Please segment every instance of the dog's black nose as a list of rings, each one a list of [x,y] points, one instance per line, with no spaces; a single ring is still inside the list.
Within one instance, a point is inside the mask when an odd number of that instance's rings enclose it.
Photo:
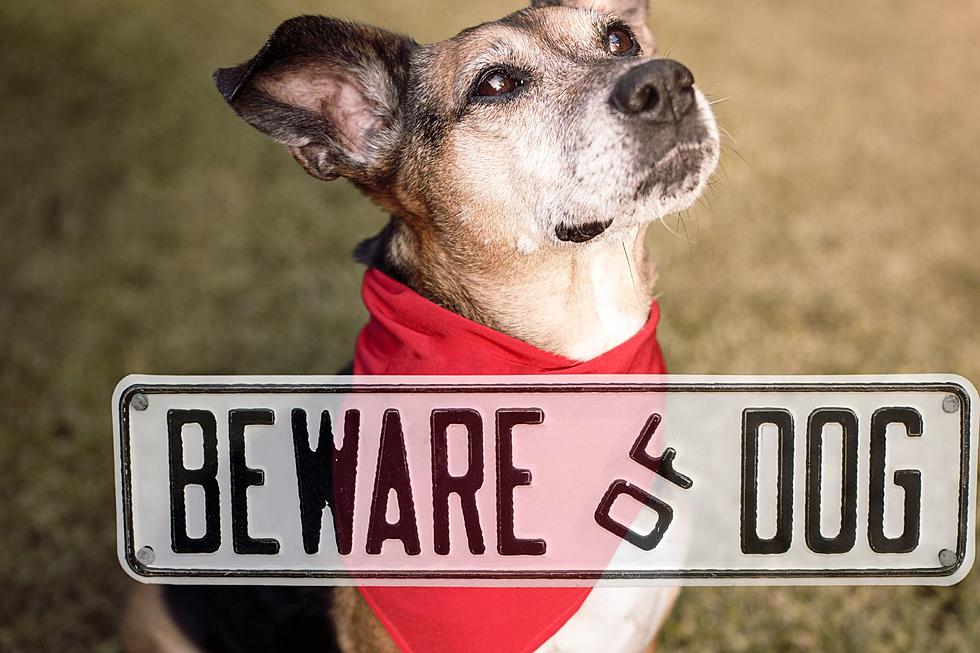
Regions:
[[[665,59],[655,59],[632,68],[617,81],[611,97],[612,105],[619,111],[630,116],[634,116],[657,122],[679,121],[695,104],[694,86],[694,77],[686,67],[676,61]]]

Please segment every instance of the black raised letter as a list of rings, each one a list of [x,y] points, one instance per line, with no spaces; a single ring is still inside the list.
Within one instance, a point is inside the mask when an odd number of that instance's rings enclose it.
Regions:
[[[742,466],[741,549],[746,554],[773,554],[784,553],[789,550],[792,538],[794,427],[792,415],[784,409],[758,409],[748,408],[743,411],[742,428]],[[764,424],[776,425],[779,434],[777,492],[777,527],[775,535],[770,539],[761,539],[758,534],[759,428]]]
[[[923,430],[922,415],[913,408],[903,407],[880,408],[873,414],[871,428],[870,495],[869,518],[869,542],[872,549],[879,553],[905,553],[914,550],[918,546],[920,530],[921,474],[918,470],[899,470],[894,472],[894,483],[904,489],[904,524],[902,534],[895,538],[887,538],[884,533],[884,509],[886,442],[886,430],[888,425],[894,423],[903,424],[909,437],[921,437]]]
[[[673,462],[676,455],[676,449],[668,447],[661,456],[655,457],[649,454],[647,450],[662,420],[662,416],[654,412],[647,420],[630,452],[631,459],[672,483],[683,489],[690,489],[693,485],[693,480],[673,467]]]
[[[218,466],[216,419],[210,411],[202,410],[170,409],[167,414],[169,457],[172,549],[176,553],[212,553],[220,548],[219,489],[216,477]],[[200,538],[190,538],[187,534],[186,520],[185,489],[188,485],[197,485],[203,488],[205,496],[205,534]],[[188,470],[183,465],[182,427],[192,423],[200,424],[203,434],[203,466],[198,469]]]
[[[513,464],[513,427],[522,424],[542,424],[545,415],[541,409],[530,408],[528,409],[497,409],[496,414],[497,487],[497,529],[498,533],[497,548],[500,555],[543,555],[546,551],[546,542],[542,539],[518,539],[514,534],[515,518],[513,490],[518,486],[525,486],[531,484],[531,475],[530,470],[515,468]]]
[[[245,427],[252,425],[272,425],[274,421],[274,412],[269,409],[236,409],[229,412],[229,429],[233,546],[236,553],[243,554],[258,554],[271,555],[279,552],[280,545],[277,540],[270,538],[252,538],[248,533],[248,520],[247,489],[251,486],[261,486],[264,482],[264,471],[246,467],[245,454]]]
[[[450,549],[449,524],[449,495],[454,492],[459,496],[470,553],[484,554],[485,546],[476,501],[476,492],[482,485],[484,480],[483,425],[481,415],[474,409],[439,409],[433,411],[431,417],[431,446],[434,540],[434,549],[437,554],[446,555]],[[466,473],[460,476],[451,476],[448,469],[448,429],[449,425],[463,425],[467,431],[468,465]]]
[[[594,515],[595,523],[644,551],[651,551],[660,543],[673,519],[673,510],[667,503],[622,479],[618,479],[612,483],[603,497]],[[632,497],[658,514],[658,520],[653,530],[645,535],[641,535],[613,519],[610,513],[612,506],[617,498],[624,494]]]
[[[344,555],[351,553],[355,485],[359,439],[360,413],[356,408],[345,411],[343,444],[340,449],[336,447],[329,411],[322,410],[316,448],[311,451],[310,446],[306,411],[297,408],[292,410],[291,417],[304,549],[307,554],[315,554],[319,551],[322,516],[325,505],[330,507],[338,552]]]
[[[388,539],[400,539],[408,555],[418,555],[421,551],[416,517],[400,416],[396,409],[387,409],[383,416],[381,437],[375,483],[370,512],[366,548],[367,554],[380,554],[383,542]],[[387,522],[388,497],[391,489],[395,490],[398,506],[398,521],[393,524]]]
[[[858,418],[851,410],[840,408],[820,408],[810,413],[807,430],[807,461],[805,529],[806,542],[810,550],[816,553],[827,554],[846,553],[852,549],[856,540],[857,514]],[[832,538],[824,537],[820,530],[822,506],[823,429],[829,423],[839,424],[843,429],[842,440],[841,526],[838,535]]]

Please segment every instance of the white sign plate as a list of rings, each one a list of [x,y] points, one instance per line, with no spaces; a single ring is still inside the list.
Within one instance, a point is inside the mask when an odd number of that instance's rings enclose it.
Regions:
[[[976,390],[967,380],[951,375],[859,377],[548,376],[544,377],[126,377],[113,396],[120,562],[139,581],[160,583],[426,585],[951,584],[963,579],[973,562],[978,420]]]

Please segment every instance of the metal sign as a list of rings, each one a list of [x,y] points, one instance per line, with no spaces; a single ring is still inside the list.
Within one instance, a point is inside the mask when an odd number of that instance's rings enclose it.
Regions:
[[[960,376],[830,377],[549,376],[545,377],[126,377],[113,394],[120,563],[142,582],[440,585],[953,584],[965,576],[973,561],[977,434],[976,389]]]

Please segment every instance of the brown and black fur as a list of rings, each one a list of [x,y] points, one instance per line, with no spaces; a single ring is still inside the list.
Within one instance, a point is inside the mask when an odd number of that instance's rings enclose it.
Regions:
[[[551,352],[579,359],[592,357],[628,338],[643,322],[651,300],[654,271],[643,244],[646,225],[668,213],[686,208],[696,199],[718,161],[718,138],[713,116],[686,68],[675,62],[651,59],[656,47],[648,27],[646,0],[534,0],[529,8],[428,46],[378,28],[315,15],[286,20],[251,61],[215,72],[215,82],[223,97],[246,122],[285,146],[308,173],[324,181],[343,176],[393,216],[383,231],[358,249],[358,260],[380,269],[450,310]],[[354,588],[178,587],[142,590],[131,605],[125,637],[130,650],[247,652],[263,650],[372,651],[395,650],[380,624]],[[497,72],[516,84],[514,91],[490,97],[481,91],[488,76]],[[630,48],[609,49],[613,32]]]

